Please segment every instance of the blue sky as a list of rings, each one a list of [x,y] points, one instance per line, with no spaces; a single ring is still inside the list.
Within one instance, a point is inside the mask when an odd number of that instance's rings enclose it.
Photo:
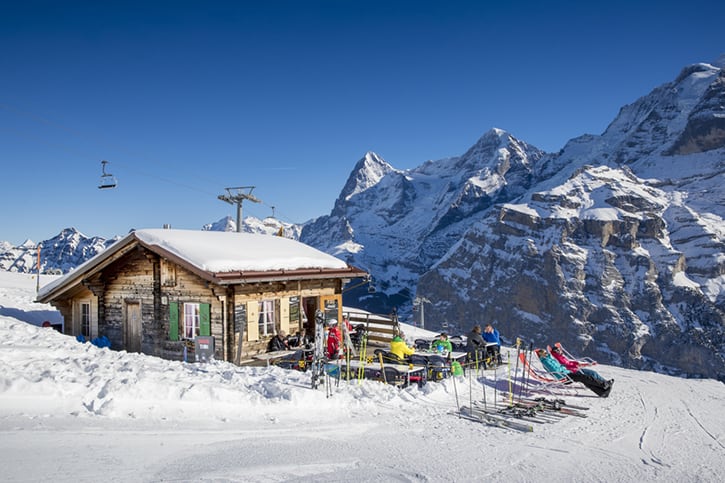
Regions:
[[[409,169],[428,161],[462,154],[487,130],[497,126],[546,151],[557,151],[570,139],[585,133],[601,134],[622,106],[675,78],[684,65],[712,61],[725,52],[725,4],[716,1],[502,2],[490,5],[482,1],[326,1],[204,2],[177,1],[5,2],[0,9],[0,157],[2,161],[0,241],[44,240],[71,226],[90,236],[112,237],[134,228],[171,227],[193,229],[235,213],[234,207],[217,199],[225,187],[252,185],[261,204],[244,203],[244,215],[271,216],[297,223],[328,213],[355,163],[368,151],[375,151],[396,168]],[[115,190],[97,190],[103,158],[120,183]]]

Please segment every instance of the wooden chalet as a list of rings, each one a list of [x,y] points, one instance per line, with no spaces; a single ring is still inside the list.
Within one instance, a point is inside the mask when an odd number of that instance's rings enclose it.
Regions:
[[[38,302],[51,304],[62,313],[66,335],[83,336],[88,340],[103,336],[109,338],[112,349],[143,353],[173,360],[195,360],[195,343],[212,341],[214,359],[238,363],[266,350],[269,339],[277,332],[294,333],[304,326],[314,335],[315,311],[323,309],[326,319],[342,319],[342,289],[349,280],[369,276],[366,272],[300,242],[276,236],[242,233],[161,229],[135,230],[73,271],[41,288],[37,298]]]

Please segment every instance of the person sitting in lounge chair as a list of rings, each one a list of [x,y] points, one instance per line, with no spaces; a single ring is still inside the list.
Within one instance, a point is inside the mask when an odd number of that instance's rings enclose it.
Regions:
[[[554,345],[550,350],[551,356],[567,369],[574,372],[580,370],[580,363],[577,361],[569,359],[564,355],[562,351],[558,346]]]
[[[569,370],[552,357],[546,349],[536,349],[536,353],[545,369],[555,377],[560,380],[569,379],[573,381],[582,383],[589,389],[601,397],[606,397],[610,394],[614,379],[606,380],[598,373],[592,369],[582,368],[575,371]]]

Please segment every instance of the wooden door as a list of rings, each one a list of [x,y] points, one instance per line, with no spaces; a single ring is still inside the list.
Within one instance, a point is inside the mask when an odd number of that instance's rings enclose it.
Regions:
[[[127,301],[125,304],[125,325],[124,330],[125,348],[127,352],[141,352],[142,324],[140,303]]]

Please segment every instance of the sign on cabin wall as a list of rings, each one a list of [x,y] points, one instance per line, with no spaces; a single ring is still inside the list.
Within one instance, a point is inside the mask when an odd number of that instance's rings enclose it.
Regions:
[[[213,336],[197,336],[194,341],[195,343],[195,358],[197,362],[208,362],[214,359],[215,340]]]
[[[234,310],[234,332],[238,333],[243,331],[245,329],[247,321],[247,308],[246,303],[236,304]]]

